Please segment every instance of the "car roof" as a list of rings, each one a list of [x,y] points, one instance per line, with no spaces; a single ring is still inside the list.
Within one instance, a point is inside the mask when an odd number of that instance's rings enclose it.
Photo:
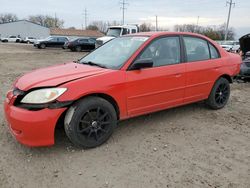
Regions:
[[[152,32],[142,32],[126,35],[129,36],[141,36],[156,37],[168,35],[187,35],[200,37],[204,38],[208,38],[203,35],[195,33],[187,32],[174,32],[162,31],[164,32],[160,31],[162,32],[156,31]]]

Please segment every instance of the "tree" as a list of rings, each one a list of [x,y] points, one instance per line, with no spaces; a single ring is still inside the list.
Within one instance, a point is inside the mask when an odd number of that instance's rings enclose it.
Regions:
[[[89,25],[88,25],[86,29],[87,30],[99,30],[97,26],[95,25],[91,25],[93,24]]]
[[[145,23],[141,24],[139,28],[140,32],[146,32],[151,31],[152,26],[150,26],[152,25],[148,23]]]
[[[91,22],[87,28],[87,29],[94,30],[98,30],[103,33],[106,33],[109,26],[113,26],[120,25],[118,21],[107,22],[101,21],[95,21]]]
[[[15,14],[9,13],[5,13],[7,14],[0,14],[0,23],[4,23],[16,21],[18,20],[18,18]]]
[[[184,24],[182,25],[175,25],[174,28],[175,31],[184,32],[193,32],[201,34],[206,36],[214,40],[224,40],[225,36],[225,30],[226,26],[225,24],[217,26],[208,26],[206,27],[198,26],[194,24]],[[234,40],[235,33],[233,28],[229,28],[228,35],[228,40]]]
[[[28,20],[34,23],[36,23],[43,26],[48,27],[63,28],[64,21],[58,18],[55,18],[51,16],[47,15],[32,15],[28,17]]]

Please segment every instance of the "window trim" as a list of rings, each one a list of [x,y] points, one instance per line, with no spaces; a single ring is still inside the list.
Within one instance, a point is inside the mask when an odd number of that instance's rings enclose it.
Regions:
[[[185,62],[187,63],[194,62],[199,62],[204,61],[217,59],[221,58],[221,55],[219,51],[215,45],[210,42],[206,39],[198,36],[189,35],[187,34],[183,34],[182,36],[181,34],[181,39],[183,43],[184,51]],[[184,37],[195,38],[197,38],[205,41],[207,44],[209,52],[209,59],[200,60],[192,61],[188,61],[187,57],[187,53],[185,44]],[[217,52],[219,57],[217,58],[211,58],[211,51],[209,45],[210,44],[214,47]]]
[[[160,36],[155,38],[148,43],[140,52],[133,60],[131,64],[129,66],[126,71],[134,71],[130,69],[134,63],[137,59],[147,48],[149,46],[155,41],[163,38],[175,37],[179,38],[180,52],[180,62],[178,63],[172,64],[168,64],[155,67],[147,68],[148,69],[156,68],[166,66],[176,65],[180,64],[185,63],[184,52],[184,48],[183,44],[184,45],[181,39],[181,35],[175,34],[177,35],[170,35]]]

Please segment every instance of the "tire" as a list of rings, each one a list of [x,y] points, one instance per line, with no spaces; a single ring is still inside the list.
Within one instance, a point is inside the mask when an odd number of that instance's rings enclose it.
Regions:
[[[81,47],[80,46],[76,46],[75,49],[77,52],[81,52]]]
[[[16,43],[19,43],[21,41],[18,39],[17,38]]]
[[[227,103],[229,99],[230,95],[230,85],[229,81],[225,78],[221,77],[215,83],[212,89],[208,99],[207,98],[206,103],[210,108],[215,110],[223,108]]]
[[[40,47],[41,49],[45,49],[46,47],[46,45],[45,44],[41,44]]]
[[[102,98],[96,97],[88,97],[79,101],[75,104],[70,107],[66,114],[64,122],[64,127],[66,134],[71,142],[78,147],[89,148],[93,148],[98,146],[102,144],[108,140],[117,124],[117,117],[116,112],[112,104]]]

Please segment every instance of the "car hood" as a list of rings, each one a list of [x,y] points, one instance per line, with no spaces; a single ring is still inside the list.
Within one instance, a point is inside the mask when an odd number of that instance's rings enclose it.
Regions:
[[[102,42],[105,43],[115,38],[116,37],[110,36],[103,36],[105,37],[101,37],[96,40],[104,41]]]
[[[94,66],[79,64],[71,62],[72,63],[67,63],[46,68],[39,69],[28,73],[18,78],[14,84],[14,87],[16,87],[21,90],[26,91],[32,88],[46,87],[50,87],[57,86],[70,81],[92,76],[104,73],[105,72],[112,71],[109,69],[105,69]]]

